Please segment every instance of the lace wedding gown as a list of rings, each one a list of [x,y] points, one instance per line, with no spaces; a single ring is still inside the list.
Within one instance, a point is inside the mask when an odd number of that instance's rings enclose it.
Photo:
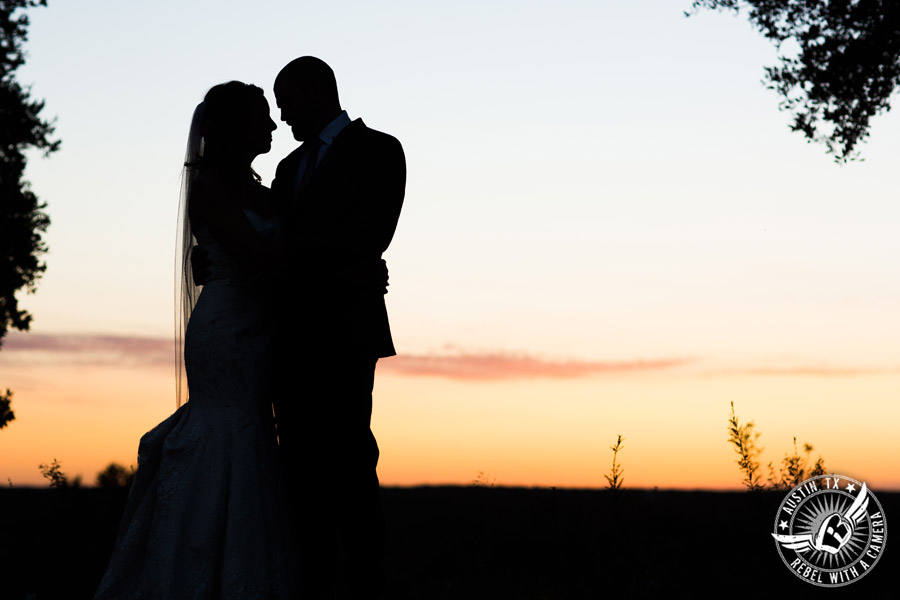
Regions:
[[[277,599],[294,597],[293,556],[290,544],[287,506],[281,482],[271,404],[265,392],[272,325],[261,283],[226,254],[206,229],[200,229],[196,236],[211,258],[211,274],[192,313],[185,336],[185,361],[190,397],[174,414],[142,437],[139,447],[139,463],[111,561],[94,599]],[[256,229],[263,236],[277,236],[277,224],[247,210],[243,211]]]

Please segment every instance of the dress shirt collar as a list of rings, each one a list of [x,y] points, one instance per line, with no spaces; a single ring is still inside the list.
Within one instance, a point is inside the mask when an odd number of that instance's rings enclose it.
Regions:
[[[343,110],[337,117],[324,127],[317,137],[326,146],[330,146],[335,138],[351,121],[346,110]]]

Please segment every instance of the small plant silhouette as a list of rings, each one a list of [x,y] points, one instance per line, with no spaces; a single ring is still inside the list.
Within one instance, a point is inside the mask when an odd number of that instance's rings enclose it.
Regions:
[[[50,464],[40,464],[39,466],[42,476],[50,482],[50,486],[56,488],[80,487],[81,483],[81,477],[77,476],[70,481],[67,475],[62,471],[60,463],[54,458]]]
[[[617,459],[618,452],[624,448],[624,443],[625,438],[620,434],[618,434],[616,444],[610,447],[613,452],[612,466],[609,474],[604,475],[608,482],[607,489],[613,491],[617,491],[622,488],[624,480],[623,476],[624,470],[618,462]]]
[[[494,487],[496,482],[496,478],[492,478],[486,473],[480,470],[479,470],[476,475],[475,479],[473,480],[471,485],[474,487]]]
[[[753,421],[741,424],[734,410],[734,405],[731,401],[731,415],[728,428],[729,434],[729,442],[733,445],[736,452],[739,456],[737,462],[741,471],[744,475],[743,484],[751,491],[758,491],[765,487],[760,484],[759,467],[758,457],[763,449],[757,445],[757,441],[761,434],[755,430],[755,425]]]

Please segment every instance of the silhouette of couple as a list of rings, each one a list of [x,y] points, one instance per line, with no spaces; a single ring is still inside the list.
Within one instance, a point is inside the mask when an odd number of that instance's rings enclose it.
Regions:
[[[333,72],[322,60],[307,56],[291,61],[278,75],[273,88],[282,118],[302,145],[280,162],[270,190],[264,187],[250,165],[257,155],[270,151],[274,124],[261,88],[235,81],[212,87],[195,111],[188,143],[182,191],[184,358],[190,400],[140,440],[138,466],[111,560],[95,598],[103,598],[378,598],[383,594],[384,526],[379,503],[376,468],[379,452],[370,428],[374,371],[377,358],[395,355],[385,307],[387,271],[381,256],[392,240],[404,197],[406,171],[403,150],[397,139],[369,128],[341,108]]]

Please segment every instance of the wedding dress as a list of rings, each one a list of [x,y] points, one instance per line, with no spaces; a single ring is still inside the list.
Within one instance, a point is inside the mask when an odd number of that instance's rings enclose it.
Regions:
[[[192,312],[185,336],[185,362],[190,400],[142,438],[139,445],[139,464],[108,569],[94,599],[277,599],[294,597],[293,562],[287,506],[281,480],[271,403],[266,391],[272,328],[263,281],[231,258],[204,227],[195,233],[210,258],[210,276]],[[246,209],[244,213],[261,236],[278,236],[278,224]]]

